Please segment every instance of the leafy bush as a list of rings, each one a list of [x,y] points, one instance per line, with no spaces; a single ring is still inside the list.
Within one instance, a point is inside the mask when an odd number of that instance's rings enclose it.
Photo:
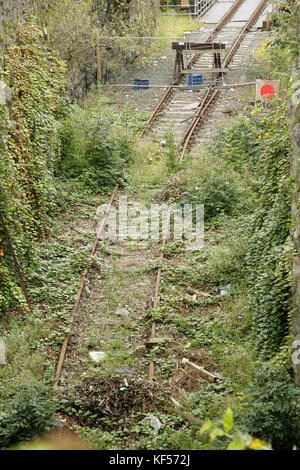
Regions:
[[[74,178],[82,182],[84,186],[93,191],[97,191],[101,188],[114,186],[118,183],[124,183],[126,176],[126,165],[134,154],[133,144],[129,138],[116,130],[116,116],[111,113],[109,114],[103,111],[100,114],[99,109],[87,106],[83,106],[75,105],[72,112],[65,122],[62,132],[63,149],[60,162],[58,163],[57,173],[65,177]]]
[[[185,181],[185,188],[184,199],[180,202],[184,203],[197,204],[203,204],[205,212],[205,220],[208,221],[222,214],[232,214],[237,211],[244,209],[248,202],[248,197],[247,190],[240,183],[236,176],[223,168],[218,170],[212,170],[202,173],[197,174],[193,181]]]
[[[38,382],[28,382],[22,385],[22,390],[12,399],[9,402],[5,401],[5,411],[0,410],[0,434],[1,448],[6,448],[13,444],[27,440],[50,430],[51,427],[57,423],[53,416],[54,410],[54,405],[48,387]]]
[[[299,442],[300,436],[299,426],[300,414],[300,404],[299,400],[300,394],[291,376],[282,364],[276,365],[264,364],[255,374],[252,382],[251,382],[247,391],[248,397],[246,413],[244,419],[244,423],[247,431],[268,442],[270,442],[275,450],[286,450],[290,449]]]
[[[255,176],[258,180],[259,196],[258,207],[252,218],[253,227],[249,237],[248,251],[245,258],[250,300],[253,314],[253,325],[256,337],[257,349],[261,351],[267,359],[276,353],[288,331],[289,313],[292,307],[291,302],[292,274],[289,256],[294,250],[289,232],[291,205],[291,186],[289,176],[290,169],[289,154],[290,141],[286,121],[286,108],[284,104],[262,119],[260,124],[264,130],[261,136],[260,156],[255,168]]]
[[[221,155],[223,159],[227,162],[237,171],[241,171],[241,165],[244,173],[247,169],[251,171],[255,170],[256,165],[259,159],[260,153],[261,143],[260,139],[261,135],[261,126],[260,122],[252,117],[242,116],[241,118],[236,120],[232,126],[218,129],[216,138],[208,144],[208,150],[213,157],[217,158]]]
[[[271,357],[277,352],[284,339],[288,333],[289,319],[289,313],[292,308],[292,299],[291,295],[292,281],[291,265],[288,255],[293,249],[292,242],[288,239],[285,245],[272,247],[264,252],[260,252],[260,263],[258,263],[258,249],[256,249],[256,257],[250,258],[251,254],[254,250],[254,245],[251,246],[251,250],[248,254],[249,284],[249,291],[252,308],[252,322],[255,335],[257,348],[266,358]],[[254,243],[255,237],[252,242]]]

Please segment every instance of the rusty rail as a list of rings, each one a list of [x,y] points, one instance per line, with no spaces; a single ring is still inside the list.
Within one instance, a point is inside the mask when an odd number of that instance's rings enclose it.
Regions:
[[[235,53],[243,40],[246,33],[248,31],[252,28],[259,18],[259,17],[263,12],[267,5],[269,0],[262,0],[256,9],[253,13],[245,26],[242,30],[238,37],[236,39],[234,43],[226,57],[223,63],[224,68],[225,67],[229,67],[228,66],[232,59]]]
[[[148,121],[146,128],[143,131],[140,136],[140,138],[144,137],[144,136],[151,127],[152,122],[154,121],[156,117],[163,107],[165,103],[169,97],[173,90],[174,83],[171,83],[173,84],[169,86],[156,107],[152,115]]]
[[[168,210],[166,223],[165,227],[162,227],[163,236],[162,238],[161,253],[159,261],[159,266],[157,272],[155,287],[154,297],[153,304],[153,308],[157,308],[158,304],[159,293],[160,283],[162,271],[162,265],[164,258],[164,252],[166,245],[167,238],[167,234],[169,229],[172,206],[169,206]],[[149,380],[153,380],[155,371],[155,364],[152,358],[149,365]],[[152,321],[151,330],[151,334],[150,338],[156,338],[156,321]]]
[[[187,150],[195,130],[211,104],[217,99],[220,93],[220,90],[214,90],[214,86],[212,85],[207,89],[203,99],[183,139],[183,147],[179,158],[179,162],[182,163]],[[227,62],[228,64],[244,38],[245,32],[252,27],[264,9],[268,1],[269,0],[263,0],[253,14],[234,43],[226,58],[228,57]],[[164,252],[166,244],[166,235],[170,225],[171,207],[169,207],[165,229],[166,231],[163,237],[159,262],[159,266],[157,272],[154,296],[153,304],[153,308],[156,308],[158,304],[160,284],[162,269],[162,265],[164,258]],[[206,41],[209,42],[215,33],[221,29],[229,20],[243,2],[245,0],[238,0],[209,36]],[[171,93],[173,89],[173,85],[171,85],[163,97],[149,121],[148,129],[158,113],[162,108],[164,103]],[[149,365],[149,380],[153,380],[155,372],[155,364],[153,359],[151,359]],[[150,338],[156,338],[156,321],[152,321]],[[197,58],[198,54],[195,54],[190,61],[191,65]],[[146,134],[146,128],[145,130],[142,135]]]
[[[232,6],[230,9],[224,16],[209,35],[204,42],[208,43],[209,42],[211,41],[215,34],[219,32],[230,20],[238,9],[243,3],[246,0],[237,0]],[[191,67],[200,55],[196,52],[187,64],[186,69],[191,68]]]
[[[172,93],[174,89],[175,82],[173,82],[168,88],[160,100],[153,113],[148,121],[146,126],[142,133],[141,132],[140,138],[143,138],[151,127],[152,124],[168,99]],[[224,16],[214,29],[209,35],[204,42],[206,43],[210,42],[212,38],[219,30],[223,28],[232,17],[237,10],[245,0],[237,0],[227,13]],[[196,53],[193,56],[187,64],[185,70],[189,69],[193,64],[200,54]]]
[[[205,95],[198,109],[196,114],[191,123],[183,139],[183,147],[179,159],[180,162],[182,162],[185,154],[189,146],[191,139],[193,136],[194,132],[204,115],[207,110],[212,103],[218,96],[220,94],[220,90],[214,90],[214,86],[210,86],[207,90]]]
[[[241,5],[242,5],[245,0],[237,0],[232,6],[230,9],[216,26],[214,29],[210,34],[207,39],[207,42],[209,42],[217,32],[224,27],[236,12]]]
[[[189,146],[193,135],[195,130],[209,107],[212,103],[218,96],[220,94],[220,90],[213,91],[213,86],[209,86],[199,108],[188,129],[183,139],[182,144],[183,148],[179,160],[182,161],[187,150]],[[250,30],[257,21],[259,17],[264,10],[269,0],[262,0],[249,19],[235,40],[223,63],[223,67],[228,67],[229,64],[234,56],[235,53],[244,39],[246,32]],[[243,2],[238,2],[230,9],[234,11],[230,14],[233,15],[236,10],[241,4]],[[218,78],[223,72],[219,72],[217,76]],[[228,14],[231,12],[229,10]]]
[[[84,270],[82,277],[75,304],[72,311],[70,324],[69,331],[66,335],[60,353],[59,359],[57,365],[54,387],[57,387],[60,379],[70,337],[76,314],[79,308],[82,295],[89,269],[87,266]],[[109,212],[118,190],[118,185],[112,194],[101,222],[100,226],[97,230],[91,253],[92,257],[95,254],[101,234],[104,228]]]
[[[220,94],[220,90],[215,90],[213,84],[207,89],[204,97],[184,137],[182,151],[179,157],[179,162],[182,163],[185,154],[195,130],[208,109]],[[88,268],[86,267],[82,277],[76,301],[72,311],[70,328],[70,332],[66,336],[60,352],[60,356],[58,361],[54,387],[58,385],[61,375],[72,328],[80,303],[88,272]],[[170,222],[172,207],[170,206],[168,210],[167,220],[165,225],[162,229],[163,233],[159,266],[157,270],[153,304],[153,308],[158,307],[160,285],[162,270],[162,266]],[[244,38],[246,31],[250,29],[255,23],[267,5],[268,0],[262,0],[261,2],[235,41],[225,60],[225,66],[227,66]],[[143,137],[162,108],[166,100],[168,99],[174,88],[174,82],[167,89],[149,120],[146,128],[140,136]],[[111,197],[94,242],[92,250],[92,256],[96,251],[100,236],[104,228],[109,212],[119,187],[117,187]],[[214,34],[218,31],[227,23],[244,0],[238,0],[227,13],[206,40],[208,43]],[[152,358],[149,365],[149,379],[153,381],[155,370],[155,365]],[[152,321],[150,338],[156,338],[156,321]]]

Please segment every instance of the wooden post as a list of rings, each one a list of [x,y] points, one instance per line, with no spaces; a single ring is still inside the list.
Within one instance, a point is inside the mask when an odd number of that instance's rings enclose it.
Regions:
[[[214,68],[219,69],[223,68],[222,67],[222,63],[221,56],[220,52],[216,52],[218,53],[214,53]],[[221,76],[222,72],[216,72],[215,75],[215,80],[216,80]]]
[[[181,49],[180,54],[180,67],[181,65],[180,72],[181,75],[182,70],[184,70],[185,66],[184,67],[184,62],[183,53]]]
[[[176,83],[178,83],[180,76],[181,72],[180,61],[180,55],[179,50],[176,50],[175,65],[174,64],[173,81]]]

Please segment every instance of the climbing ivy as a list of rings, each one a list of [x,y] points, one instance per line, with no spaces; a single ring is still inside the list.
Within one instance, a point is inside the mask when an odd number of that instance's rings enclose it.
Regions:
[[[289,161],[290,141],[286,121],[286,106],[277,107],[269,116],[260,119],[261,134],[258,134],[259,145],[259,155],[253,172],[257,180],[255,185],[258,193],[258,207],[252,218],[253,230],[246,259],[248,277],[249,295],[253,312],[253,327],[255,332],[257,347],[268,358],[276,353],[284,338],[288,333],[288,314],[291,309],[291,292],[292,282],[291,265],[289,257],[293,250],[293,245],[289,234],[291,199],[291,182],[289,177],[290,167]]]
[[[259,108],[251,115],[240,120],[230,129],[222,131],[217,144],[212,145],[210,150],[215,154],[221,154],[230,167],[234,167],[248,183],[252,189],[252,198],[254,203],[248,215],[243,214],[240,218],[240,223],[247,234],[247,245],[240,274],[246,278],[248,295],[252,311],[252,323],[257,349],[266,357],[270,357],[275,354],[288,333],[289,319],[289,313],[291,309],[291,297],[292,279],[290,257],[293,252],[293,245],[289,234],[291,201],[291,188],[289,156],[290,146],[290,140],[287,127],[287,108],[283,101],[280,106],[275,106],[273,110],[268,113],[262,113]]]
[[[40,29],[32,21],[25,26],[19,24],[11,41],[6,46],[3,58],[4,70],[0,71],[0,77],[11,89],[11,99],[8,105],[0,107],[0,146],[1,150],[0,169],[1,176],[0,187],[0,203],[1,211],[9,230],[19,260],[24,270],[30,265],[36,241],[45,233],[50,214],[54,211],[56,193],[53,177],[54,162],[60,148],[60,121],[67,109],[67,101],[64,90],[65,86],[65,65],[52,55],[48,48]],[[6,309],[12,299],[21,298],[13,273],[11,255],[3,233],[0,228],[0,246],[1,250],[0,265],[0,312]]]

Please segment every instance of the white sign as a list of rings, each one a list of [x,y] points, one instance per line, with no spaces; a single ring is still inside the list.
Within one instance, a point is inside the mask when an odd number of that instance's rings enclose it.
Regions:
[[[6,363],[6,347],[4,342],[0,340],[0,365],[5,365]]]
[[[0,105],[6,105],[10,98],[10,88],[2,81],[0,81]]]

